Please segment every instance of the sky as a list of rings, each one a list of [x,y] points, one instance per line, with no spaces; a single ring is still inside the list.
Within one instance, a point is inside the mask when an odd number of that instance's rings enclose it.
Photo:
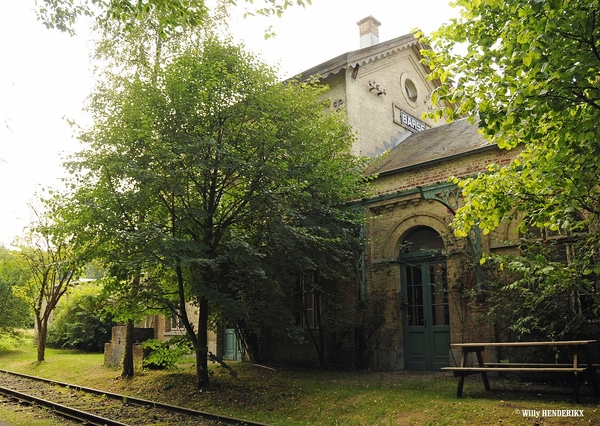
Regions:
[[[73,37],[55,30],[48,30],[36,18],[33,0],[0,0],[0,245],[9,246],[29,222],[30,214],[29,206],[45,188],[60,188],[60,178],[65,176],[61,165],[65,156],[78,150],[80,146],[68,121],[73,121],[79,125],[87,125],[89,121],[82,110],[86,97],[93,88],[93,74],[89,59],[92,43],[88,41],[85,25],[79,26],[78,35]],[[279,67],[282,78],[290,77],[341,54],[359,49],[359,31],[356,22],[371,15],[381,22],[379,39],[385,41],[408,33],[416,27],[429,34],[458,13],[448,5],[448,0],[312,0],[312,5],[305,8],[295,6],[285,11],[281,18],[242,17],[245,4],[240,0],[237,13],[232,17],[231,26],[234,37],[245,44],[248,49],[261,54],[265,61]],[[270,25],[277,37],[265,40],[264,32]]]

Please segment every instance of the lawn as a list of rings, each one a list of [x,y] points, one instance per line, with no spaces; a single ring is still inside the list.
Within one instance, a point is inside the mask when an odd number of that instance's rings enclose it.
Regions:
[[[211,387],[202,390],[194,389],[194,367],[182,364],[180,371],[141,371],[131,380],[121,380],[117,369],[103,367],[103,355],[83,353],[76,351],[48,349],[45,362],[37,364],[35,348],[30,344],[23,344],[15,348],[0,350],[0,369],[16,371],[110,391],[277,425],[536,425],[576,425],[587,424],[600,425],[600,412],[592,391],[586,385],[582,390],[581,403],[575,404],[572,399],[570,384],[564,383],[560,386],[496,378],[491,379],[492,392],[485,392],[479,376],[467,377],[464,398],[455,398],[457,380],[446,373],[332,371],[313,369],[274,367],[268,368],[247,363],[232,363],[231,367],[238,377],[233,376],[221,367],[212,366]],[[574,410],[583,410],[583,418],[544,418],[539,421],[533,417],[524,417],[521,410]],[[0,406],[0,417],[16,425],[17,418]],[[34,424],[29,420],[25,424]]]

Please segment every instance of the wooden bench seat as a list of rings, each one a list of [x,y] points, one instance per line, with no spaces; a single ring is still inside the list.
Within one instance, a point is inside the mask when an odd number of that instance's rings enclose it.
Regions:
[[[548,368],[555,367],[557,368],[562,367],[571,367],[574,365],[571,363],[563,363],[559,364],[555,363],[514,363],[510,362],[506,363],[505,362],[495,363],[489,363],[487,362],[483,365],[486,367],[544,367]]]
[[[487,362],[483,365],[486,367],[531,367],[560,368],[562,367],[567,368],[572,367],[573,364],[569,363],[559,363],[561,364],[553,363],[503,363],[505,362],[497,363],[487,363]],[[600,368],[600,364],[592,364],[592,368]]]

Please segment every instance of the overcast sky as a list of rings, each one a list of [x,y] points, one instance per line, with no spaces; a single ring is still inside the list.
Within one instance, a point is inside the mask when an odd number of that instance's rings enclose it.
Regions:
[[[81,108],[92,87],[93,80],[89,62],[90,43],[86,39],[84,30],[74,37],[52,30],[48,30],[36,19],[33,0],[0,0],[0,146],[0,244],[9,245],[28,222],[29,214],[27,205],[43,187],[58,187],[59,177],[63,175],[61,165],[63,156],[78,149],[78,144],[65,118],[85,123]],[[296,7],[287,10],[281,18],[241,18],[241,14],[232,21],[233,34],[253,51],[262,53],[264,59],[274,65],[279,64],[282,77],[289,77],[339,55],[359,48],[358,20],[370,15],[381,21],[380,42],[406,34],[416,27],[429,33],[458,13],[443,0],[400,1],[396,0],[312,0],[313,5],[306,8]],[[264,31],[270,24],[277,35],[274,39],[264,40]]]

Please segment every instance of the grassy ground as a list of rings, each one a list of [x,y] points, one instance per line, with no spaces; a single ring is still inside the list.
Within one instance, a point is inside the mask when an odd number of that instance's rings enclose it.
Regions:
[[[274,370],[245,363],[231,363],[237,375],[236,379],[219,367],[213,367],[212,384],[208,389],[198,390],[194,388],[194,372],[192,366],[186,364],[177,372],[143,371],[130,381],[120,379],[118,370],[104,367],[102,354],[88,354],[75,351],[48,349],[45,362],[38,364],[34,347],[30,343],[17,348],[0,350],[0,369],[16,371],[115,392],[277,425],[534,425],[600,425],[600,409],[589,387],[583,387],[580,405],[573,402],[569,383],[562,387],[496,379],[491,380],[492,392],[485,392],[479,376],[468,377],[465,386],[465,398],[455,398],[456,380],[447,373],[411,373],[347,372],[281,368]],[[523,416],[522,410],[564,410],[568,409],[583,410],[583,418],[546,418],[539,420]],[[12,424],[41,424],[48,425],[53,423],[34,423],[27,412],[15,413],[0,406],[0,418]]]

